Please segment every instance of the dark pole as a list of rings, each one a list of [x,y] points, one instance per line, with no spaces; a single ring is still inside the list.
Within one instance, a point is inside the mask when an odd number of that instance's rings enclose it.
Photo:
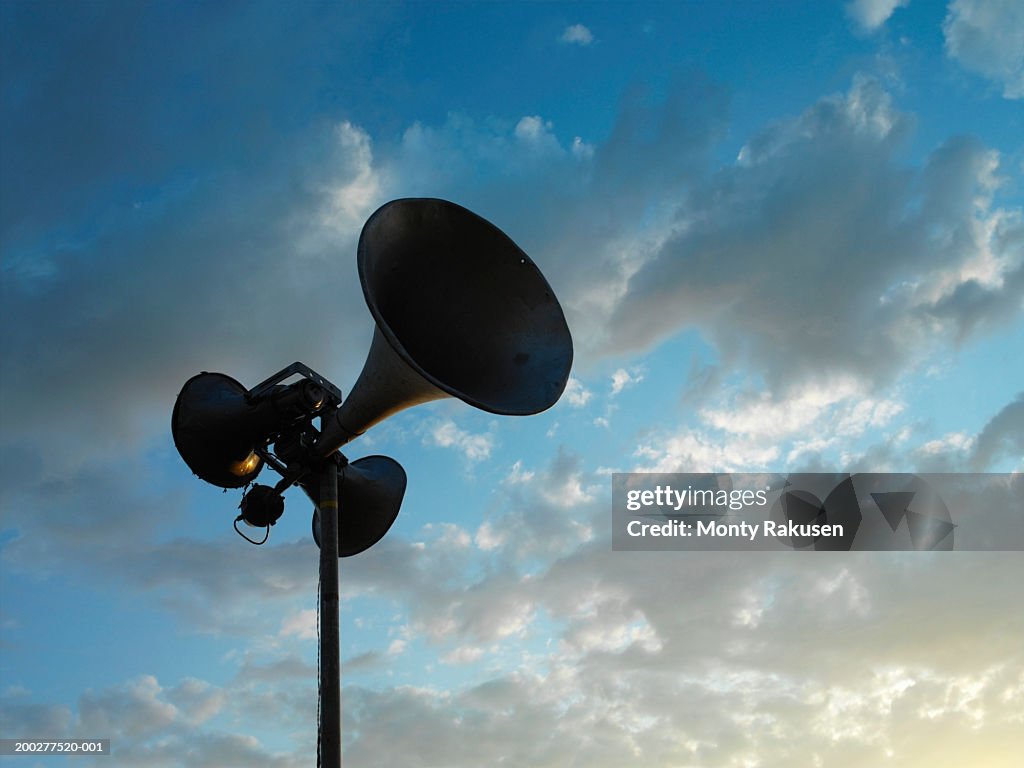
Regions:
[[[320,540],[320,603],[321,627],[320,650],[321,718],[320,741],[321,765],[325,768],[341,768],[340,629],[339,602],[338,535],[338,473],[337,454],[333,454],[323,464],[320,473],[319,505],[321,533]]]

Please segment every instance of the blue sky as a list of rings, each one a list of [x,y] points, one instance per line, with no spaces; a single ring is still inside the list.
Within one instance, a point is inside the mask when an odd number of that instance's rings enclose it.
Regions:
[[[611,471],[1020,471],[1024,445],[1024,143],[1024,11],[1013,0],[867,0],[849,3],[372,3],[3,3],[0,7],[0,246],[2,253],[0,408],[0,736],[110,737],[118,766],[308,766],[315,757],[316,563],[308,501],[294,490],[267,546],[252,548],[230,530],[239,497],[196,481],[172,447],[169,414],[182,383],[199,370],[223,371],[250,386],[299,359],[347,390],[360,370],[373,328],[356,279],[355,246],[362,223],[384,201],[413,195],[449,198],[494,221],[534,258],[560,297],[575,343],[574,372],[562,401],[538,417],[502,419],[449,399],[391,417],[348,448],[350,458],[382,452],[405,465],[410,485],[396,526],[376,548],[341,563],[345,764],[433,766],[863,766],[1010,765],[1024,715],[1020,553],[869,553],[797,559],[765,553],[611,553]]]

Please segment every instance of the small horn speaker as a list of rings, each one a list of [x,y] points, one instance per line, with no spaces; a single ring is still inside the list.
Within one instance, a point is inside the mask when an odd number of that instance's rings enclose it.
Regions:
[[[391,414],[416,404],[451,396],[483,410],[504,415],[530,415],[551,407],[564,391],[573,359],[572,341],[564,315],[551,287],[533,262],[502,230],[465,208],[441,199],[400,199],[385,204],[372,215],[363,228],[358,245],[358,268],[364,296],[377,325],[368,358],[348,397],[324,427],[317,447],[322,456],[334,451]]]
[[[176,448],[193,473],[211,484],[224,488],[240,488],[255,479],[263,467],[263,462],[254,452],[261,437],[268,430],[268,410],[251,402],[243,385],[226,374],[203,372],[186,381],[176,400],[172,415],[172,435]]]
[[[406,473],[399,463],[388,457],[378,455],[361,458],[340,468],[338,482],[338,523],[339,557],[347,557],[358,554],[372,546],[384,536],[396,519],[400,509],[407,483]],[[321,542],[319,509],[315,506],[312,519],[312,533],[318,548]],[[319,487],[314,481],[299,483],[318,506]]]
[[[192,471],[203,480],[223,488],[241,488],[256,478],[264,464],[256,452],[276,435],[320,410],[324,402],[325,390],[315,382],[306,380],[287,386],[275,386],[260,394],[249,391],[235,379],[220,373],[203,372],[188,380],[179,394],[172,413],[172,434],[176,448]]]

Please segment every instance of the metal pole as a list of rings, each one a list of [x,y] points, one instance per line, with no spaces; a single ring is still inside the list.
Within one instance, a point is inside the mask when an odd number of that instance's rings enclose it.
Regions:
[[[321,627],[320,650],[321,720],[321,768],[341,768],[341,702],[340,679],[340,640],[338,542],[338,468],[335,454],[325,461],[320,471],[320,484],[319,505],[321,531],[320,561]]]

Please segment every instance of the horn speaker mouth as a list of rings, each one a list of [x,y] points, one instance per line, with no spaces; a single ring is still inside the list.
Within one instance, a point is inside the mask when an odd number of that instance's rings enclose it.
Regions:
[[[258,440],[258,428],[237,428],[255,409],[246,401],[247,390],[240,382],[224,374],[203,372],[189,379],[178,394],[172,414],[172,437],[177,450],[193,473],[205,481],[222,488],[241,488],[255,479],[262,469],[263,461],[253,452]]]
[[[374,455],[356,460],[339,469],[338,504],[338,537],[339,557],[349,557],[362,552],[374,545],[385,535],[398,516],[407,484],[407,474],[398,462],[386,456]],[[312,534],[318,548],[321,544],[321,533],[319,505],[319,486],[314,483],[300,483],[313,501]]]
[[[552,289],[532,260],[502,231],[483,218],[450,201],[428,198],[406,198],[389,202],[376,211],[365,224],[358,245],[358,270],[365,298],[381,333],[397,354],[421,376],[442,391],[489,412],[508,415],[529,415],[545,410],[556,402],[566,386],[573,356],[571,336],[561,308]]]

